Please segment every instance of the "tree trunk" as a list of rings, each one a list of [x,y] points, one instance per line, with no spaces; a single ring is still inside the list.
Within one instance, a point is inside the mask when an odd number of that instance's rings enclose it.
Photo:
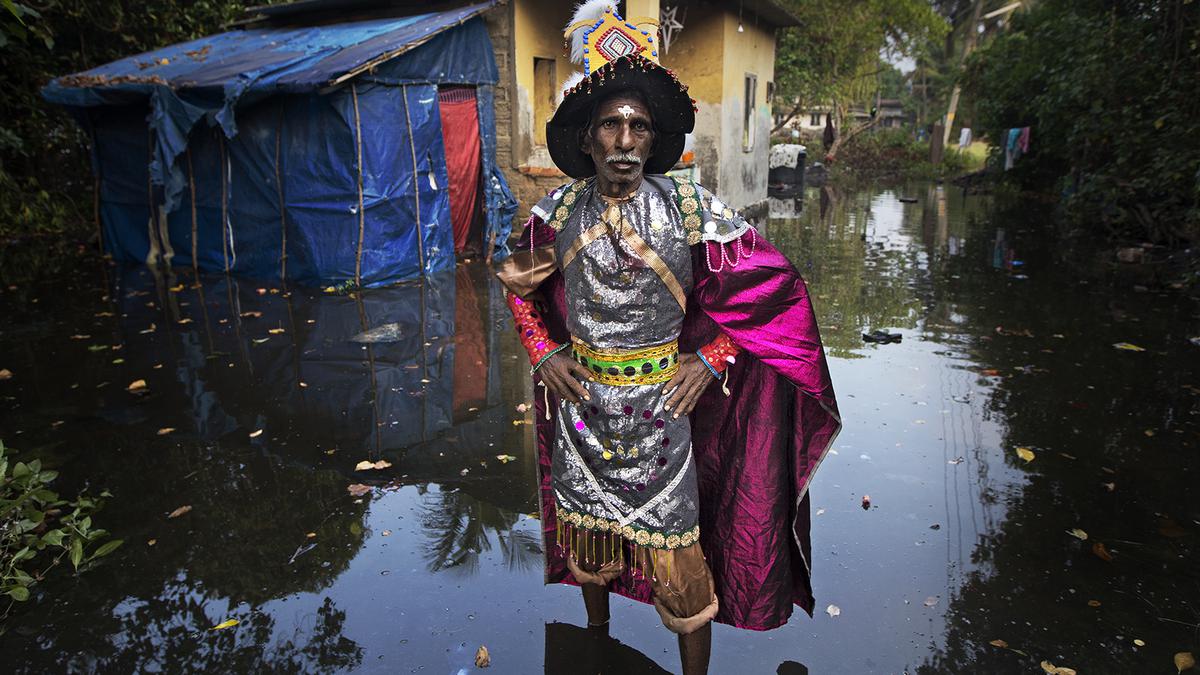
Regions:
[[[877,125],[882,118],[878,115],[866,123],[858,126],[845,133],[838,136],[830,147],[826,150],[826,161],[831,163],[836,159],[836,155],[840,148],[860,133],[869,129]]]

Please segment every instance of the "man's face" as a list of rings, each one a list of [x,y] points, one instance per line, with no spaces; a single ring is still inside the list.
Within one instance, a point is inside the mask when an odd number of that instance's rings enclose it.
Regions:
[[[598,107],[591,122],[590,134],[585,133],[582,143],[582,150],[593,158],[600,184],[616,184],[635,183],[640,179],[644,165],[649,157],[654,138],[651,116],[646,106],[637,98],[618,95],[607,100]]]

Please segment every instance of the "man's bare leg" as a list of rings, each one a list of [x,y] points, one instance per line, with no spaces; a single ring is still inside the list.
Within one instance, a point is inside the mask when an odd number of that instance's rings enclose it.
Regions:
[[[711,647],[712,624],[709,622],[699,629],[685,635],[678,635],[678,642],[683,675],[706,675],[710,659]]]
[[[609,592],[606,587],[588,583],[581,584],[585,608],[587,613],[588,627],[593,630],[600,631],[606,634],[608,633],[610,615],[609,602]]]

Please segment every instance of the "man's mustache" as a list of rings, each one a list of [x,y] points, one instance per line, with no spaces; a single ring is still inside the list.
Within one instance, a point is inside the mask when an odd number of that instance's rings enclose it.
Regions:
[[[641,159],[637,155],[630,153],[618,153],[607,156],[605,161],[610,164],[618,163],[641,164]]]

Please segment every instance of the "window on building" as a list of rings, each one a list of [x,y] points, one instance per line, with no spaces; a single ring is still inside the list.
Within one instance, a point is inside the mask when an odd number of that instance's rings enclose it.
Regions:
[[[534,143],[538,145],[546,145],[545,125],[552,114],[555,106],[556,75],[555,70],[556,64],[554,59],[534,57],[534,122],[533,127]]]
[[[754,115],[756,104],[756,95],[757,75],[748,73],[745,76],[743,122],[743,150],[747,152],[752,151],[754,146],[754,127]]]
[[[816,127],[821,126],[821,113],[811,113],[810,116],[810,121],[809,126]]]

